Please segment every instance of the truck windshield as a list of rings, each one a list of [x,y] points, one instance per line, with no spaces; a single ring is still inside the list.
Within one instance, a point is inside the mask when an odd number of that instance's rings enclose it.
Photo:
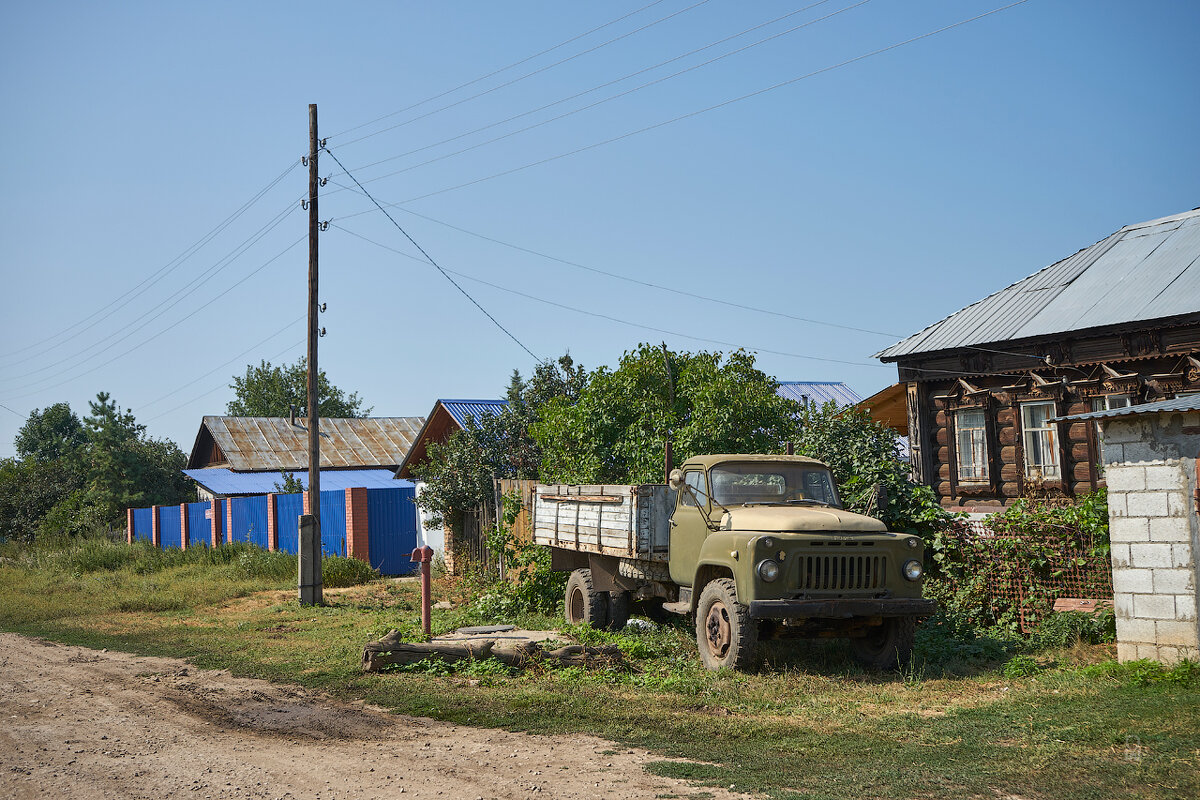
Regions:
[[[840,502],[830,473],[826,468],[807,464],[769,463],[721,464],[710,469],[713,497],[720,505],[738,505],[750,503],[793,503],[826,505],[840,508]]]

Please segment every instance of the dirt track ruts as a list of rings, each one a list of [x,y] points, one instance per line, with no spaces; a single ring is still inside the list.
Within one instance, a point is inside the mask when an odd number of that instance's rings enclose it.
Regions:
[[[363,705],[342,703],[304,689],[233,677],[228,672],[197,669],[178,659],[144,657],[55,644],[12,634],[0,634],[0,797],[23,800],[58,796],[78,800],[125,798],[250,798],[326,800],[406,796],[419,798],[647,798],[702,794],[723,798],[742,796],[649,775],[640,765],[658,757],[590,736],[539,736],[463,726],[392,714]]]

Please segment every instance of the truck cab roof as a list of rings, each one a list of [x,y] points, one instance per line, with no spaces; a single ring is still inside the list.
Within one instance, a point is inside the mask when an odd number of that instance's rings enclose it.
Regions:
[[[681,469],[689,467],[700,466],[707,469],[719,464],[729,462],[768,462],[807,464],[828,468],[826,464],[818,460],[802,456],[797,456],[762,454],[710,454],[693,456],[680,465]]]

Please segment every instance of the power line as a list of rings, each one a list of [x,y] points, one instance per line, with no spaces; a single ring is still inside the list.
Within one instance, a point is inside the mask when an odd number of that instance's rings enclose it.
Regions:
[[[306,319],[304,314],[289,322],[284,326],[232,358],[186,384],[153,400],[141,405],[142,408],[155,405],[201,381],[218,371],[227,367],[250,353],[283,333],[289,328]]]
[[[51,363],[43,365],[24,374],[11,377],[6,380],[21,380],[51,369],[73,360],[82,359],[67,369],[71,369],[127,340],[183,301],[191,291],[206,283],[228,267],[239,257],[264,238],[294,210],[294,203],[290,203],[269,222],[237,246],[225,256],[150,310],[159,309],[156,313],[143,315],[141,323],[132,328],[124,328],[116,332],[125,334],[105,345],[106,339],[98,339],[78,352]],[[90,351],[97,351],[84,358]]]
[[[458,271],[446,269],[445,271],[471,281],[511,294],[568,311],[654,332],[708,343],[795,358],[856,366],[877,367],[888,367],[888,365],[866,362],[857,362],[749,346],[713,338],[703,337],[634,322],[609,315],[564,304],[507,287]],[[381,248],[413,260],[421,261],[416,257],[335,225],[336,228]]]
[[[1017,0],[1011,3],[888,46],[871,51],[843,61],[710,106],[572,150],[459,184],[413,197],[400,202],[387,204],[387,207],[396,207],[496,179],[582,153],[648,132],[740,102],[852,64],[945,32],[1023,4],[1030,0]],[[366,210],[338,218],[342,220],[373,212]]]
[[[612,44],[708,3],[711,0],[700,0],[692,5],[609,40],[568,57],[539,68],[496,86],[396,124],[346,142],[342,142],[340,146],[345,147],[392,130],[402,127],[487,95]]]
[[[405,168],[372,178],[366,182],[379,180],[449,158],[541,127],[675,78],[836,16],[871,1],[860,0],[851,5],[735,49],[697,64],[542,121],[447,154],[436,157]],[[831,0],[820,0],[802,8],[666,60],[559,100],[447,139],[357,167],[362,170],[433,148],[536,113],[624,81],[724,43],[824,4]]]
[[[554,256],[471,231],[405,208],[400,208],[401,211],[419,218],[480,239],[525,253],[586,271],[649,288],[752,312],[770,315],[795,321],[891,338],[903,338],[898,334],[885,332],[809,318],[699,294],[623,275]],[[352,235],[359,235],[341,226],[333,225]]]
[[[429,263],[435,267],[443,276],[498,328],[503,332],[536,361],[540,363],[544,360],[537,356],[495,318],[442,268],[396,221],[362,185],[353,174],[349,173],[334,153],[326,148],[327,152],[355,183],[363,193],[421,253]]]
[[[62,336],[87,323],[92,322],[61,341],[30,356],[12,362],[7,366],[14,366],[35,359],[92,329],[110,315],[131,303],[180,266],[239,218],[289,174],[300,161],[292,163],[228,217],[173,259],[126,292],[85,318],[46,338],[0,356],[4,358],[38,347]]]
[[[58,387],[96,371],[137,350],[196,315],[260,272],[292,249],[307,237],[307,233],[294,241],[286,248],[235,283],[191,312],[181,317],[163,329],[141,341],[132,347],[105,362],[94,366],[90,369],[52,385],[43,387],[21,395],[15,395],[4,399],[17,399],[31,396]],[[41,380],[52,380],[51,378]]]
[[[190,405],[200,399],[208,396],[222,389],[228,388],[228,384],[223,384],[212,389],[197,395],[195,395],[185,402],[168,410],[154,416],[146,419],[145,422],[150,422],[164,417]],[[305,344],[306,339],[301,339],[285,348],[278,353],[268,357],[273,360]]]
[[[16,416],[20,418],[25,418],[24,415],[17,412],[5,405],[0,404],[0,408],[2,408],[8,411]]]
[[[448,95],[514,68],[590,35],[640,13],[654,6],[661,4],[665,0],[655,0],[649,4],[541,51],[452,88],[408,106],[334,134],[327,138],[332,139],[374,124]]]

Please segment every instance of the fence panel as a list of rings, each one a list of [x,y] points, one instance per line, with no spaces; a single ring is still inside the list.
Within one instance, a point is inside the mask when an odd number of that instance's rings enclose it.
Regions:
[[[344,490],[321,491],[320,510],[320,525],[323,556],[345,556],[346,552],[345,542],[346,536],[346,507]]]
[[[276,526],[279,550],[291,554],[297,554],[299,549],[298,544],[298,538],[299,532],[298,519],[303,513],[303,493],[281,494],[276,496]]]
[[[419,565],[411,561],[411,554],[417,545],[417,519],[414,488],[388,488],[367,490],[368,540],[370,565],[385,575],[401,575],[415,572]]]
[[[231,529],[233,533],[233,541],[240,541],[254,544],[264,549],[268,547],[267,532],[267,502],[265,494],[260,496],[237,498],[232,499]]]
[[[153,508],[142,508],[140,509],[134,509],[133,514],[134,540],[139,540],[152,541],[153,512]]]
[[[178,549],[182,548],[181,508],[177,505],[159,507],[159,523],[160,547],[164,549],[172,547]]]
[[[189,536],[188,547],[205,546],[211,545],[211,520],[208,515],[212,505],[208,502],[187,503],[187,513]]]

